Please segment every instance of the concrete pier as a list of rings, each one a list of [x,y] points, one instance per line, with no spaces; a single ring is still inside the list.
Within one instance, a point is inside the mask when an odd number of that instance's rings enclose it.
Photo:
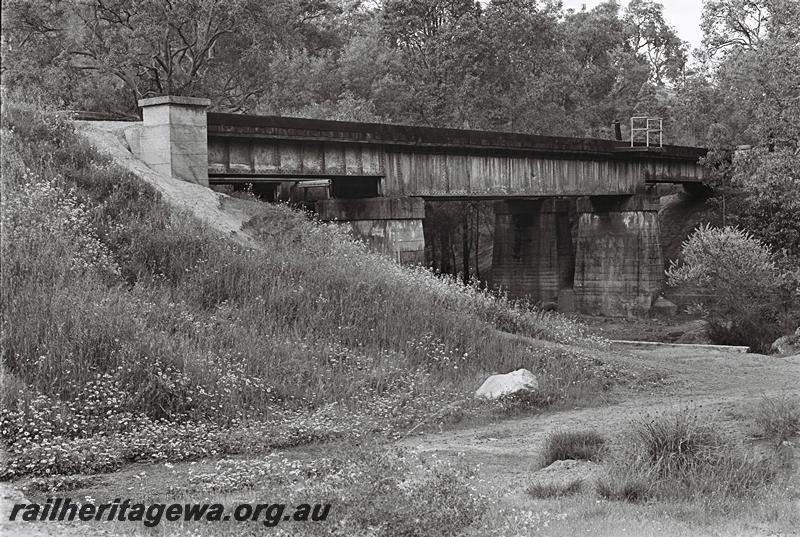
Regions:
[[[664,273],[661,247],[659,239],[658,202],[646,195],[627,196],[602,196],[582,198],[577,201],[577,210],[579,215],[577,235],[574,285],[576,308],[583,313],[615,316],[624,315],[642,315],[648,312],[663,283]]]
[[[495,233],[492,266],[492,286],[506,290],[512,298],[526,297],[533,302],[558,303],[560,288],[572,288],[573,258],[568,216],[569,201],[549,199],[495,202]]]

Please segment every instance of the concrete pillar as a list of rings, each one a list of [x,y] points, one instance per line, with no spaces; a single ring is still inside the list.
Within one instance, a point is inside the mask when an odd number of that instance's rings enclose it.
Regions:
[[[143,121],[140,129],[128,138],[132,152],[154,170],[172,178],[208,186],[208,169],[207,124],[206,110],[210,103],[209,99],[178,96],[163,96],[139,100],[138,104],[143,110]]]
[[[420,198],[401,197],[392,198],[330,199],[316,202],[316,210],[321,220],[341,223],[348,228],[354,236],[365,241],[371,250],[388,255],[401,263],[424,263],[424,245],[423,222],[425,214],[424,200]]]
[[[506,290],[513,299],[525,297],[534,302],[557,304],[559,300],[559,290],[564,287],[571,287],[572,269],[571,242],[568,219],[568,201],[552,199],[502,201],[495,203],[495,232],[492,267],[492,286]],[[563,282],[565,273],[568,273],[567,283]]]
[[[658,201],[645,195],[628,196],[601,196],[578,199],[578,224],[574,285],[576,308],[583,313],[614,316],[625,315],[640,315],[648,312],[654,299],[662,287],[664,275],[661,246],[659,240]]]

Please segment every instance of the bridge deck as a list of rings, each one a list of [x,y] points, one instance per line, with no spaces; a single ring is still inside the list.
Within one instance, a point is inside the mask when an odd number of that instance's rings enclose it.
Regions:
[[[633,193],[638,185],[650,182],[702,182],[702,169],[696,162],[706,153],[706,149],[668,145],[661,148],[633,147],[623,142],[603,139],[558,137],[515,133],[368,123],[359,123],[267,116],[208,113],[209,178],[212,182],[265,181],[355,177],[380,178],[384,195],[416,195],[442,197],[486,197],[609,194]]]

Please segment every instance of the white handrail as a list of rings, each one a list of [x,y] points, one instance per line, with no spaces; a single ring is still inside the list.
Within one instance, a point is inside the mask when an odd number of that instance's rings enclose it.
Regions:
[[[648,116],[633,116],[630,120],[630,146],[634,147],[637,133],[645,133],[645,143],[646,147],[651,147],[651,133],[658,134],[658,147],[663,147],[663,118],[652,118]],[[644,121],[644,126],[636,127],[636,121]],[[653,126],[657,123],[657,127]],[[652,146],[656,146],[654,142]]]

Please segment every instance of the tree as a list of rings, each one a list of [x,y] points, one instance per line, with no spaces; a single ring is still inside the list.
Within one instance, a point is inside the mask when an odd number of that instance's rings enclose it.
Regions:
[[[733,47],[751,49],[758,47],[766,32],[767,23],[769,16],[766,2],[759,0],[709,0],[704,3],[701,28],[704,34],[704,45],[712,55],[722,50]]]
[[[114,79],[126,89],[129,110],[136,110],[136,99],[161,94],[192,94],[210,97],[216,106],[241,111],[250,108],[260,95],[265,82],[263,67],[276,47],[288,44],[324,48],[332,45],[335,34],[327,25],[338,9],[325,0],[307,0],[300,2],[285,0],[181,0],[60,0],[31,5],[21,0],[4,0],[3,34],[4,58],[4,79],[13,84],[24,82],[31,77],[24,71],[53,68],[73,77]]]
[[[666,23],[663,17],[663,6],[651,0],[631,0],[627,7],[624,19],[627,26],[628,44],[635,53],[640,54],[647,60],[651,68],[650,77],[655,84],[662,85],[668,81],[675,82],[681,79],[687,60],[686,44],[678,37],[673,28]]]
[[[787,254],[800,262],[800,156],[791,151],[781,150],[770,152],[764,148],[740,152],[734,159],[733,184],[742,191],[742,198],[739,202],[742,206],[738,208],[734,221],[776,248],[783,250]]]

